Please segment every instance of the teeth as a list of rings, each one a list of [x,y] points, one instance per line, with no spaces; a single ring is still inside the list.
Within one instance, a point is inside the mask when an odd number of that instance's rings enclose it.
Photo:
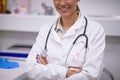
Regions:
[[[61,10],[67,10],[69,8],[61,8]]]
[[[62,11],[64,11],[68,9],[68,6],[67,6],[60,8]]]

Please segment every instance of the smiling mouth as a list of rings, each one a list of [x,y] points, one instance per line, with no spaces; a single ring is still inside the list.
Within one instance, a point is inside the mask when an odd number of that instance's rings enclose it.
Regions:
[[[69,6],[63,6],[65,7],[60,7],[59,10],[63,12],[67,11],[69,8]]]

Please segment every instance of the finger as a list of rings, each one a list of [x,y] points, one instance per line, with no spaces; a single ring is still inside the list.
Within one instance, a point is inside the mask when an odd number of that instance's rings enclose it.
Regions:
[[[70,76],[81,72],[82,70],[82,68],[69,68],[67,73],[66,77],[70,77]]]
[[[40,60],[42,64],[46,65],[47,63],[47,61],[45,57],[39,57],[39,61]]]
[[[82,69],[70,68],[70,71],[76,73],[78,73],[82,71]]]
[[[38,63],[40,64],[44,64],[44,63],[41,56],[37,55],[37,57],[36,58]]]
[[[66,77],[67,76],[68,77],[76,73],[72,70],[68,69]]]
[[[82,68],[80,67],[69,67],[69,69],[74,71],[77,72],[81,72],[82,70]]]
[[[40,62],[41,60],[42,64],[46,64],[45,63],[44,59],[40,57]]]
[[[37,53],[36,58],[37,61],[39,55]]]
[[[38,53],[36,56],[36,61],[38,61],[39,55]]]
[[[39,55],[37,55],[36,58],[37,62],[41,64],[45,64],[44,65],[48,64],[46,57],[43,57]]]
[[[81,69],[83,68],[80,67],[74,67],[70,66],[69,68]]]
[[[42,64],[41,60],[38,58],[37,61],[37,63]]]
[[[42,57],[42,61],[43,60],[45,64],[48,64],[46,57]]]
[[[39,62],[38,55],[36,55],[36,60],[38,64]]]

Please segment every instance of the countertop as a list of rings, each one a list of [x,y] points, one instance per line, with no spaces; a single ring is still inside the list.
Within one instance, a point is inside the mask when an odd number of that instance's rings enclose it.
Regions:
[[[10,69],[4,69],[0,68],[0,80],[16,80],[16,78],[23,74],[24,72],[25,74],[26,67],[25,60],[14,60],[16,59],[10,61],[18,62],[19,63],[19,67],[18,68]]]

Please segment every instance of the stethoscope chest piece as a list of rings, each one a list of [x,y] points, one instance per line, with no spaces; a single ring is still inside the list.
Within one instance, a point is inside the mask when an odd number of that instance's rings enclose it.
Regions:
[[[47,50],[44,49],[41,54],[42,57],[47,57]]]

